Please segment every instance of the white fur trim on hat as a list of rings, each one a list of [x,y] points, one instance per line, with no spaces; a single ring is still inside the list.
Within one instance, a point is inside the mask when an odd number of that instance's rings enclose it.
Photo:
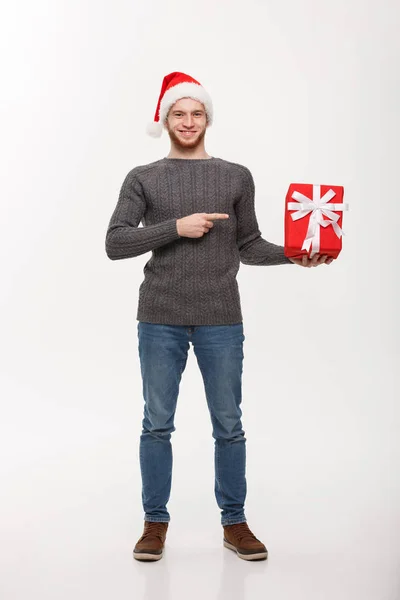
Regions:
[[[169,109],[180,99],[186,97],[192,98],[204,104],[208,119],[209,125],[211,125],[213,121],[213,107],[211,98],[207,91],[201,85],[191,82],[183,82],[169,88],[165,93],[160,103],[159,120],[161,124],[165,122]]]
[[[160,123],[164,123],[166,117],[170,108],[180,99],[188,97],[203,103],[208,117],[209,124],[211,125],[213,120],[213,107],[210,95],[208,93],[203,87],[197,83],[193,83],[189,81],[185,81],[184,83],[178,83],[167,90],[162,98],[160,105]]]

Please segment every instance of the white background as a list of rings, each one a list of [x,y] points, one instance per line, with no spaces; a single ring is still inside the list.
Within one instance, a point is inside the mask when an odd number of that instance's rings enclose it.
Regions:
[[[56,2],[3,2],[1,13],[2,108],[1,143],[1,403],[0,590],[2,599],[152,599],[198,598],[242,600],[246,598],[399,600],[400,596],[400,521],[398,243],[399,36],[398,2],[357,0],[301,1],[105,2],[84,1]],[[181,385],[173,437],[174,469],[170,508],[171,520],[164,559],[150,566],[133,560],[132,549],[144,529],[138,454],[143,404],[137,344],[136,313],[139,287],[150,253],[131,260],[110,261],[105,254],[105,234],[123,179],[130,169],[168,155],[169,136],[154,140],[145,134],[145,125],[153,119],[164,75],[181,70],[199,80],[214,99],[215,122],[206,135],[206,152],[251,168],[256,186],[256,211],[263,238],[283,245],[284,198],[290,181],[343,185],[350,209],[343,217],[343,251],[336,262],[316,268],[242,266],[238,274],[245,328],[242,418],[247,440],[247,524],[269,549],[269,560],[256,563],[241,560],[222,545],[220,513],[214,497],[213,440],[202,380],[192,347]]]

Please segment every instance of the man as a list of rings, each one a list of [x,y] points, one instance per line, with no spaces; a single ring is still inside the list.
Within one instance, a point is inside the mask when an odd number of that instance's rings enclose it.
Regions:
[[[157,560],[162,557],[170,515],[166,506],[170,496],[172,473],[171,433],[175,430],[174,419],[180,383],[191,342],[202,374],[215,442],[215,497],[221,512],[221,522],[224,531],[223,544],[246,560],[266,559],[268,553],[264,544],[249,530],[244,512],[246,492],[246,440],[241,421],[241,400],[244,332],[239,293],[236,277],[240,264],[264,266],[294,263],[306,267],[329,264],[333,259],[317,255],[311,259],[288,259],[282,247],[262,239],[254,209],[255,186],[250,170],[242,165],[211,156],[205,150],[205,134],[213,119],[213,108],[210,96],[197,80],[181,72],[172,72],[164,78],[154,120],[146,129],[149,134],[158,138],[166,128],[171,144],[168,156],[152,163],[133,168],[125,178],[106,234],[106,251],[109,258],[115,260],[133,257],[152,251],[152,256],[144,267],[145,278],[139,289],[138,319],[138,341],[144,400],[144,415],[140,440],[140,463],[142,479],[142,502],[145,515],[144,530],[134,549],[134,558],[141,560]]]

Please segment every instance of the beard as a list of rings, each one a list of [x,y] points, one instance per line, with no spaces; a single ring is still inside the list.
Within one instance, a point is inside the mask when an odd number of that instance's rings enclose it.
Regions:
[[[201,131],[196,133],[193,140],[190,138],[186,139],[176,134],[174,130],[169,129],[168,123],[166,126],[168,134],[173,145],[182,149],[193,149],[200,145],[205,136],[206,131],[206,127]]]

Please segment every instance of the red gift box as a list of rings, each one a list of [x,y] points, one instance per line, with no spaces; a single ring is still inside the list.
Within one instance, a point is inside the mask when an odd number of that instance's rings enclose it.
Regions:
[[[306,254],[311,258],[317,253],[327,255],[336,259],[342,248],[342,238],[343,232],[341,228],[344,210],[348,210],[348,204],[343,204],[344,186],[315,185],[313,184],[291,183],[286,196],[285,209],[285,236],[284,253],[287,257],[299,258]]]

